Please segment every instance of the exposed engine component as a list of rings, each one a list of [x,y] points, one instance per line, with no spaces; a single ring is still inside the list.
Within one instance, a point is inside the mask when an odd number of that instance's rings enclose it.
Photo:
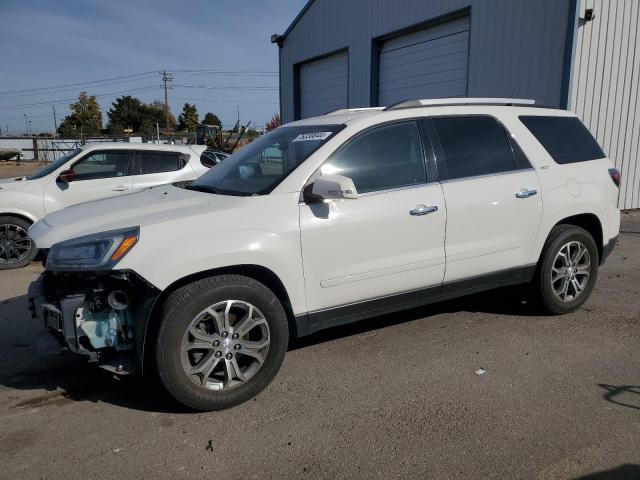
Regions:
[[[124,291],[114,290],[107,295],[105,302],[101,291],[96,292],[91,300],[86,300],[83,305],[76,310],[75,320],[78,336],[86,338],[93,349],[97,350],[108,347],[112,347],[117,351],[125,351],[133,348],[133,318],[128,310],[129,302],[128,296]]]
[[[119,311],[127,309],[129,305],[129,300],[128,296],[124,291],[118,290],[114,290],[108,295],[107,300],[108,304],[115,310]]]

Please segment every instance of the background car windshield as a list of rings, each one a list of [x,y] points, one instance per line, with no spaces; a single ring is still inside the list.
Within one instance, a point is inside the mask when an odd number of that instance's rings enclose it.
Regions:
[[[51,163],[45,166],[33,174],[27,177],[30,180],[34,179],[38,179],[48,175],[66,163],[70,159],[74,157],[80,153],[82,149],[77,149],[57,159]]]
[[[214,193],[245,196],[259,194],[267,194],[317,149],[344,127],[340,125],[280,127],[248,145],[228,158],[195,181],[190,188]]]

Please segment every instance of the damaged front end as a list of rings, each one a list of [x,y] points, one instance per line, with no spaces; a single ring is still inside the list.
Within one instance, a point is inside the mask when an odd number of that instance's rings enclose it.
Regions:
[[[46,329],[56,337],[62,347],[78,354],[86,355],[89,361],[117,374],[129,374],[139,370],[145,327],[154,303],[160,292],[134,272],[113,270],[106,272],[60,272],[46,271],[28,287],[29,309],[33,317],[42,321]]]

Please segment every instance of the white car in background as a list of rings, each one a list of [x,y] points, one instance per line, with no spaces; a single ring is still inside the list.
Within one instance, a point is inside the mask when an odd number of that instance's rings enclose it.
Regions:
[[[206,147],[202,146],[156,145],[123,143],[97,143],[83,146],[56,160],[29,176],[9,179],[0,179],[0,269],[20,268],[26,265],[36,256],[37,248],[26,233],[32,223],[50,213],[79,203],[111,197],[157,185],[192,180],[209,170],[209,166],[199,158]]]

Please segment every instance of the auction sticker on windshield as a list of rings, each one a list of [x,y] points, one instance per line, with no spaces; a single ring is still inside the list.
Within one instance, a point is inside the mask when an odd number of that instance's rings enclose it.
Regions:
[[[327,139],[333,132],[310,132],[308,133],[304,133],[299,135],[291,141],[293,142],[310,141],[319,141]]]

